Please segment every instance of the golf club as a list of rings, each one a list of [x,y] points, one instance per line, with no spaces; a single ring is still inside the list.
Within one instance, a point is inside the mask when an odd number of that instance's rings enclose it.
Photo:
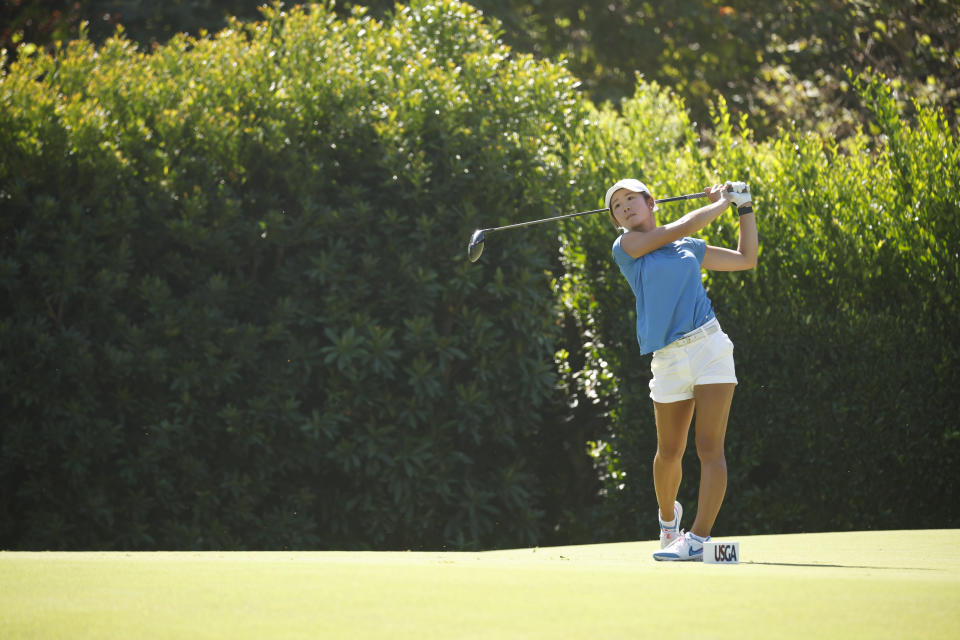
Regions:
[[[468,257],[471,262],[476,262],[480,257],[483,251],[486,234],[511,229],[524,227],[587,215],[605,212],[610,209],[605,208],[568,214],[542,219],[508,225],[499,227],[475,230],[471,237],[467,249]],[[683,200],[702,198],[706,197],[705,193],[700,192],[665,198],[654,200],[657,204]]]

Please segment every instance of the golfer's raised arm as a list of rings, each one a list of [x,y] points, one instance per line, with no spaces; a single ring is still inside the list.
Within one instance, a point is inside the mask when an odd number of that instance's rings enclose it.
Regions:
[[[758,258],[758,232],[756,218],[751,201],[748,200],[742,203],[733,202],[738,205],[739,223],[739,233],[738,246],[735,250],[707,245],[701,268],[718,271],[735,271],[752,269],[756,266]]]
[[[694,234],[714,220],[729,206],[729,202],[722,197],[723,185],[716,185],[708,188],[705,192],[712,202],[687,214],[677,220],[667,224],[656,227],[648,231],[630,231],[624,234],[621,239],[621,248],[631,257],[638,258],[676,240]]]

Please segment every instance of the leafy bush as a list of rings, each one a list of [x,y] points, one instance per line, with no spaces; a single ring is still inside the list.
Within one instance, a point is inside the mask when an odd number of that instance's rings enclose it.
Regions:
[[[522,217],[550,215],[567,188],[562,139],[581,113],[571,76],[559,65],[512,54],[470,6],[450,0],[415,1],[384,22],[358,11],[342,20],[327,6],[264,10],[262,22],[232,25],[211,37],[179,37],[145,55],[120,34],[99,47],[76,40],[50,55],[25,53],[0,79],[0,255],[0,343],[5,351],[0,366],[0,546],[12,548],[441,548],[533,544],[545,525],[532,446],[546,424],[539,414],[556,393],[551,357],[558,338],[547,268],[556,243],[548,234],[503,236],[489,249],[510,259],[472,266],[464,254],[470,230]]]
[[[958,316],[960,265],[957,259],[960,168],[956,131],[938,110],[916,105],[916,121],[908,121],[896,105],[890,86],[880,80],[856,79],[855,90],[876,116],[869,126],[881,135],[862,132],[841,142],[798,131],[783,131],[778,139],[755,143],[743,119],[735,129],[722,99],[714,115],[716,151],[704,154],[693,139],[681,104],[654,84],[641,85],[620,116],[607,107],[593,114],[583,129],[574,160],[591,173],[591,180],[582,182],[581,200],[597,199],[615,178],[636,175],[662,196],[693,191],[716,180],[748,179],[756,198],[761,248],[759,268],[745,273],[707,273],[704,281],[722,324],[735,343],[739,380],[728,432],[729,489],[716,532],[742,533],[957,526],[960,516],[950,497],[957,491],[956,477],[939,471],[953,468],[960,456],[957,421]],[[610,538],[630,538],[649,528],[656,508],[650,466],[657,442],[648,392],[649,357],[641,359],[635,345],[632,294],[609,257],[614,234],[607,220],[597,219],[567,232],[563,247],[563,300],[588,346],[580,368],[564,365],[570,348],[559,356],[569,384],[594,384],[596,418],[607,423],[591,446],[607,497],[595,527]],[[701,233],[710,244],[736,245],[736,222],[727,214]],[[692,449],[686,459],[681,500],[694,505],[699,467]],[[664,204],[660,221],[675,219],[685,211]]]
[[[725,2],[586,2],[579,0],[473,0],[472,4],[501,23],[506,43],[543,58],[567,57],[572,72],[583,81],[582,89],[594,100],[621,100],[632,95],[636,72],[681,94],[697,123],[710,124],[708,107],[719,90],[729,99],[731,110],[750,114],[752,126],[765,137],[776,133],[776,126],[798,121],[803,128],[848,135],[863,114],[845,80],[844,68],[877,70],[896,80],[903,94],[918,96],[927,104],[940,104],[953,119],[960,101],[960,4],[943,0],[872,0],[817,2],[790,0],[740,0]],[[180,0],[160,3],[149,0],[18,0],[0,6],[0,48],[34,47],[72,38],[83,28],[97,44],[112,34],[116,24],[122,24],[128,37],[147,48],[179,32],[198,33],[223,29],[226,15],[254,19],[263,0]],[[395,0],[358,1],[376,15],[392,13]],[[344,0],[332,8],[340,14],[348,14],[352,3]]]
[[[683,102],[651,82],[618,108],[582,103],[564,66],[513,54],[469,5],[418,0],[378,20],[358,9],[344,18],[329,5],[263,10],[263,20],[195,38],[180,36],[146,54],[121,34],[98,47],[84,37],[47,54],[24,46],[0,78],[0,434],[0,548],[470,548],[647,537],[655,503],[649,475],[656,438],[647,387],[650,363],[636,352],[631,294],[609,257],[614,232],[602,216],[490,237],[485,259],[472,266],[463,255],[471,229],[591,207],[616,177],[640,176],[661,196],[695,191],[718,179],[746,178],[756,194],[761,237],[760,265],[755,271],[704,277],[721,322],[737,346],[739,384],[729,429],[730,488],[717,533],[958,525],[953,469],[959,456],[956,399],[959,170],[957,131],[941,111],[917,104],[909,120],[888,84],[868,77],[851,81],[852,92],[874,116],[843,142],[790,129],[761,142],[719,101],[708,148],[703,148]],[[701,235],[714,244],[734,244],[737,225],[726,215]],[[692,504],[699,469],[691,451],[681,500]],[[663,205],[663,218],[680,216],[683,205]]]

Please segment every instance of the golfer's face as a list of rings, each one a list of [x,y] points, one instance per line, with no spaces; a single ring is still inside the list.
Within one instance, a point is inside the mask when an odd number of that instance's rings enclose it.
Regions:
[[[620,188],[612,197],[610,201],[612,213],[620,226],[629,230],[647,230],[653,223],[653,215],[644,193],[639,193]]]

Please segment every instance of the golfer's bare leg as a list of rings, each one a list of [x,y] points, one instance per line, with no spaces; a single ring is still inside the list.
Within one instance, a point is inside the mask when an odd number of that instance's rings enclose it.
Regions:
[[[728,418],[735,388],[735,384],[714,384],[696,386],[694,392],[696,407],[695,438],[696,449],[701,463],[701,475],[697,515],[691,530],[694,534],[704,537],[709,536],[724,498],[727,482],[727,469],[724,451],[724,442]]]
[[[674,502],[677,496],[682,476],[682,457],[686,447],[688,434],[694,409],[694,400],[690,399],[673,403],[654,403],[654,408],[658,439],[658,446],[653,465],[654,481],[661,519],[668,522],[674,519]]]

